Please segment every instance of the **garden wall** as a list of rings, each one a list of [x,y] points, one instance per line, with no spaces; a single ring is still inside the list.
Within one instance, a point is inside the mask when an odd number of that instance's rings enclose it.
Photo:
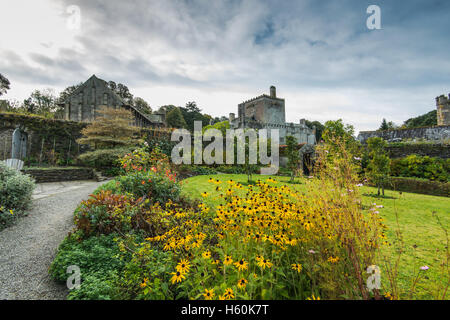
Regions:
[[[447,159],[450,158],[450,144],[438,143],[420,143],[414,144],[400,143],[398,144],[394,144],[388,145],[387,150],[389,154],[390,158],[403,158],[409,155],[414,154],[422,156],[428,156],[433,158],[435,157]]]
[[[81,137],[81,130],[88,124],[69,121],[42,118],[43,117],[9,113],[0,113],[0,160],[4,160],[11,157],[12,147],[12,136],[15,129],[19,128],[24,132],[27,137],[26,155],[23,160],[28,164],[38,164],[47,163],[55,165],[67,165],[80,153],[88,149],[88,146],[81,146],[76,143],[76,140]]]
[[[94,173],[92,169],[88,168],[37,168],[35,169],[26,169],[22,170],[22,173],[27,174],[34,178],[37,183],[50,182],[72,181],[81,180],[90,180],[94,178]]]
[[[408,139],[423,139],[433,141],[440,141],[450,139],[450,125],[445,126],[436,126],[426,127],[407,129],[400,129],[380,131],[366,131],[360,132],[357,139],[362,143],[364,143],[371,137],[380,137],[387,141],[391,141],[395,139],[407,140]]]

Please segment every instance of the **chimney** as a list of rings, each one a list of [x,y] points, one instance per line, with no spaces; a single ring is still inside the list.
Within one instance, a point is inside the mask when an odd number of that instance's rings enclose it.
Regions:
[[[275,86],[271,86],[270,89],[270,97],[272,98],[276,98],[276,88]]]

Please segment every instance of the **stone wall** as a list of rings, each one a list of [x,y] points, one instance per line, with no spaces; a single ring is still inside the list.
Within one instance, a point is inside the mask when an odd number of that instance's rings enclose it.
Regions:
[[[73,159],[81,152],[86,150],[88,146],[79,146],[75,141],[81,137],[81,130],[88,124],[61,120],[47,119],[36,116],[29,116],[20,114],[0,113],[0,160],[4,160],[11,157],[12,143],[12,135],[15,129],[20,128],[27,136],[27,153],[23,160],[27,160],[33,159],[38,162],[47,162],[55,158],[64,159]]]
[[[88,168],[63,168],[59,169],[45,168],[40,169],[26,169],[22,170],[22,173],[27,174],[34,178],[37,183],[50,182],[72,181],[81,180],[90,180],[94,178],[94,174],[92,169]]]
[[[450,139],[450,124],[445,126],[435,126],[418,128],[408,129],[401,129],[381,131],[366,131],[360,132],[357,139],[362,143],[366,143],[367,139],[371,137],[380,137],[389,142],[396,141],[400,141],[410,139],[422,139],[434,141],[441,141],[445,140]]]
[[[439,143],[433,144],[429,143],[419,144],[408,144],[396,144],[388,145],[387,150],[390,158],[402,158],[414,154],[422,156],[437,157],[446,159],[450,158],[450,144]]]

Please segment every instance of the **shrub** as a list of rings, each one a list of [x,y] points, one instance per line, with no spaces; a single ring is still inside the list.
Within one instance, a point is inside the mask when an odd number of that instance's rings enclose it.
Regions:
[[[109,234],[115,232],[127,232],[131,231],[136,223],[136,216],[141,209],[143,204],[142,199],[135,200],[132,196],[114,194],[110,191],[103,190],[92,196],[87,200],[82,202],[76,210],[74,216],[74,222],[78,230],[82,231],[85,236],[89,236],[93,234]]]
[[[393,176],[422,178],[431,180],[435,180],[443,182],[446,182],[450,180],[450,159],[435,158],[431,158],[427,156],[410,155],[404,158],[392,160],[391,168],[391,172]]]
[[[99,272],[105,272],[123,269],[124,264],[117,256],[122,253],[114,239],[119,235],[115,234],[94,236],[80,241],[79,236],[75,233],[66,237],[59,247],[56,256],[49,269],[49,273],[52,278],[60,282],[65,282],[70,275],[67,272],[67,268],[72,265],[78,266],[82,274],[91,274]]]
[[[0,162],[0,229],[10,224],[14,217],[14,215],[18,215],[29,207],[31,203],[33,191],[35,187],[35,182],[30,176],[22,174],[22,173],[14,169],[8,167],[2,162]]]
[[[114,299],[117,294],[115,281],[125,264],[126,257],[120,249],[115,239],[119,234],[102,235],[91,237],[81,241],[76,233],[68,236],[60,245],[56,256],[49,269],[49,273],[52,278],[59,282],[66,282],[68,277],[67,268],[74,265],[79,267],[81,272],[81,288],[70,291],[67,298],[70,300],[105,300]]]
[[[99,169],[103,169],[120,168],[120,159],[128,153],[134,149],[131,147],[121,147],[123,148],[107,149],[102,149],[85,153],[78,157],[78,161],[87,166]]]
[[[152,204],[158,202],[164,204],[169,200],[177,201],[179,198],[181,189],[175,178],[175,174],[168,171],[164,174],[151,171],[147,172],[141,171],[137,171],[123,176],[118,177],[116,180],[119,184],[114,187],[116,191],[115,192],[132,194],[136,197],[141,197],[149,199]]]

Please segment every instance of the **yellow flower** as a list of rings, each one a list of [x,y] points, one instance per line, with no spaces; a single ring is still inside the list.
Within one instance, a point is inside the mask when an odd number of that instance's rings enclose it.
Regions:
[[[315,297],[314,294],[310,297],[312,298],[307,298],[307,300],[320,300],[320,297]]]
[[[9,210],[10,214],[13,215],[14,215],[14,214],[13,210]]]
[[[335,258],[332,256],[330,256],[327,261],[331,263],[337,263],[339,261],[339,257],[336,256]]]
[[[234,263],[234,264],[238,269],[239,271],[246,270],[248,267],[248,262],[247,262],[243,259],[242,259],[239,261]]]
[[[233,260],[231,256],[225,256],[224,263],[224,265],[229,265],[233,263]]]
[[[302,265],[300,264],[293,264],[291,265],[293,270],[296,270],[299,274],[302,270]]]
[[[245,288],[248,282],[249,281],[243,278],[239,280],[237,286],[241,289]]]
[[[205,293],[203,293],[203,295],[206,301],[207,300],[211,300],[213,299],[215,294],[214,293],[214,289],[209,289],[211,290],[205,289]]]
[[[257,265],[263,268],[264,270],[265,268],[266,267],[271,268],[273,264],[268,260],[263,257],[260,257],[260,259],[257,259],[258,261]]]
[[[147,286],[148,278],[144,278],[144,280],[140,285],[141,288],[145,288]]]
[[[231,288],[227,288],[225,291],[224,295],[222,296],[227,300],[229,300],[235,298],[234,293],[234,292]]]
[[[200,195],[204,198],[205,198],[209,196],[210,195],[206,192],[204,192]]]
[[[176,265],[176,270],[184,274],[185,273],[189,272],[190,266],[190,262],[188,260],[184,259],[183,258],[177,266]]]
[[[173,275],[171,279],[172,284],[180,282],[184,279],[185,279],[185,275],[179,271],[175,272],[170,273]]]
[[[202,256],[203,258],[207,259],[211,257],[211,252],[208,250],[204,252],[203,251]]]

